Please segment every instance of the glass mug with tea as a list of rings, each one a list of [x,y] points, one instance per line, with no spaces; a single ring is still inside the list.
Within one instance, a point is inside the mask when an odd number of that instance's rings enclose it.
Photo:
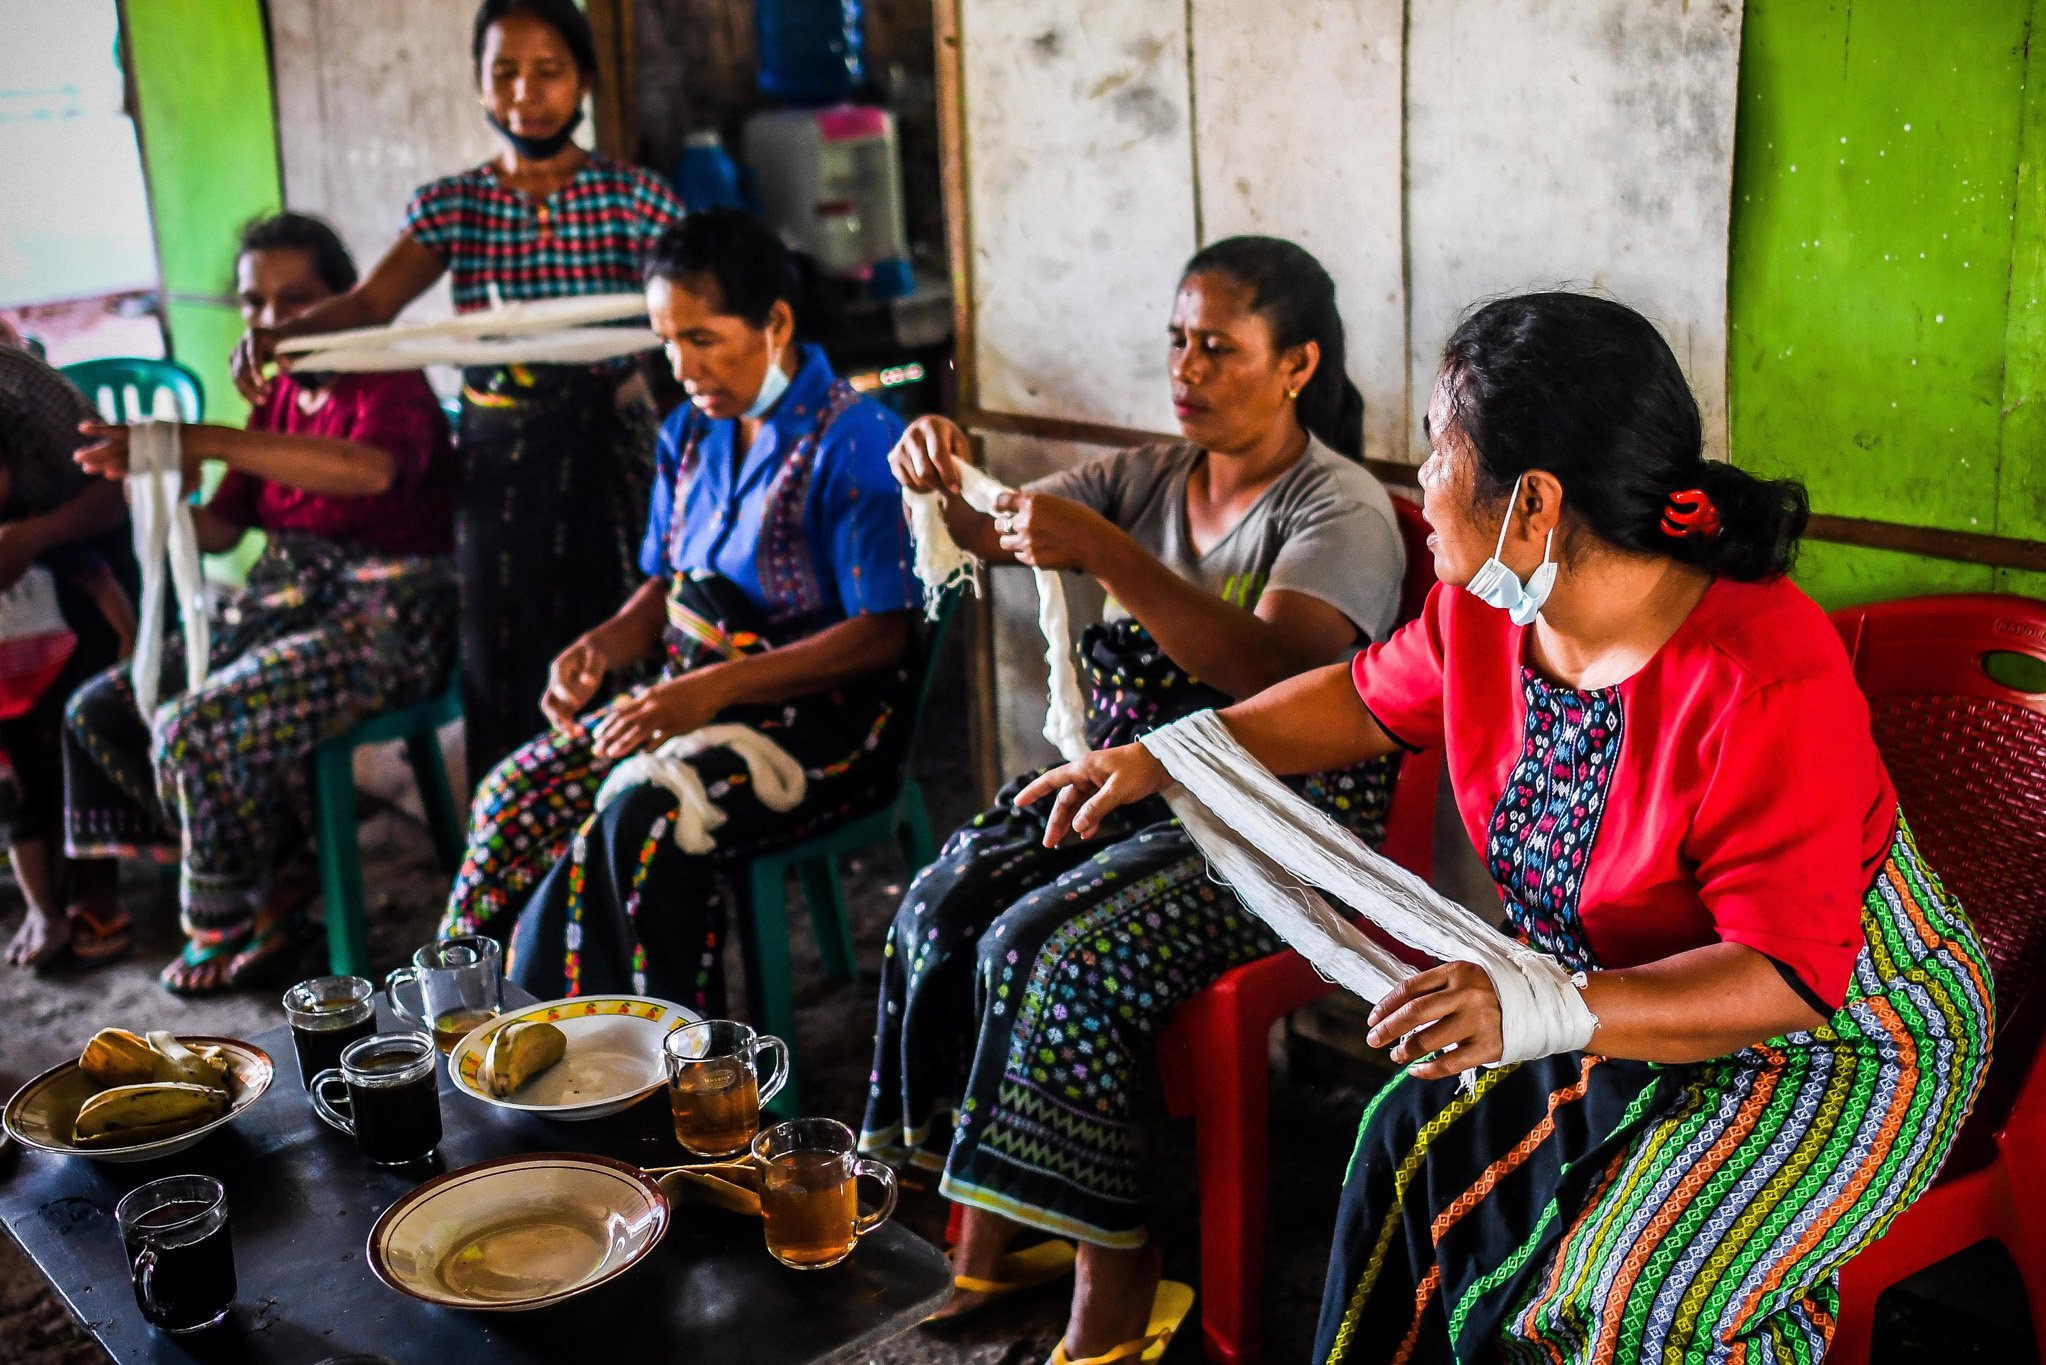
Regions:
[[[315,1075],[310,1087],[315,1113],[329,1125],[354,1137],[364,1156],[377,1165],[404,1166],[432,1157],[443,1134],[439,1103],[437,1054],[432,1038],[423,1032],[372,1036],[352,1043],[342,1051],[339,1067]],[[334,1084],[345,1087],[349,1107],[344,1114],[326,1093]]]
[[[764,1236],[769,1253],[783,1265],[796,1269],[821,1269],[838,1264],[852,1253],[860,1239],[891,1217],[897,1198],[896,1176],[884,1163],[857,1155],[855,1134],[845,1125],[831,1119],[811,1118],[782,1123],[757,1135],[750,1146],[759,1177]],[[856,1182],[862,1174],[882,1184],[882,1205],[870,1214],[859,1213]]]
[[[743,1154],[759,1129],[760,1108],[782,1088],[790,1072],[790,1056],[787,1044],[777,1037],[758,1035],[746,1025],[732,1021],[710,1020],[685,1025],[667,1034],[662,1047],[674,1129],[678,1143],[694,1155],[719,1158]],[[772,1057],[771,1067],[763,1074],[762,1057]]]
[[[376,1033],[374,986],[368,979],[349,976],[326,976],[303,981],[286,992],[282,1001],[292,1033],[303,1084],[309,1093],[314,1078],[323,1071],[339,1067],[342,1051],[351,1043]]]
[[[162,1178],[131,1190],[117,1205],[114,1216],[125,1247],[136,1300],[146,1320],[166,1333],[183,1334],[216,1326],[228,1317],[237,1288],[224,1186],[210,1177],[193,1175]]]
[[[504,973],[501,947],[495,940],[478,934],[443,939],[422,947],[414,954],[412,965],[394,970],[386,979],[386,991],[392,1008],[400,1017],[429,1030],[440,1053],[449,1054],[460,1040],[475,1028],[495,1017],[502,1009]],[[420,1006],[412,1009],[401,997],[401,989],[416,989]]]

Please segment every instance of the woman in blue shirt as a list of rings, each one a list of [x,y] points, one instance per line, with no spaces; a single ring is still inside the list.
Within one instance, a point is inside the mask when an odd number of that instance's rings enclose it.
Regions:
[[[555,660],[541,708],[551,728],[493,768],[476,794],[469,847],[443,923],[443,933],[512,933],[512,976],[540,996],[623,991],[660,995],[715,1015],[725,1008],[718,944],[726,911],[718,864],[792,842],[882,803],[893,791],[908,742],[916,659],[914,615],[922,600],[888,454],[903,427],[888,409],[855,393],[806,337],[813,295],[803,263],[757,220],[732,210],[694,214],[661,238],[646,271],[650,318],[690,399],[661,429],[656,487],[639,565],[648,578],[611,618],[579,638]],[[685,740],[713,723],[749,727],[756,737],[691,753]],[[657,681],[620,691],[634,669],[658,659]]]

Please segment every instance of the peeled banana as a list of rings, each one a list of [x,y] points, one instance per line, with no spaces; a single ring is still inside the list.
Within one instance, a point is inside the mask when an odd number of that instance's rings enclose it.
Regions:
[[[113,1087],[92,1096],[81,1108],[74,1122],[74,1140],[85,1145],[105,1144],[124,1145],[131,1141],[149,1140],[137,1135],[148,1129],[156,1136],[171,1136],[219,1117],[227,1111],[230,1098],[224,1088],[175,1082],[154,1082]]]
[[[553,1024],[537,1020],[512,1022],[499,1029],[493,1037],[485,1059],[484,1074],[490,1093],[498,1098],[508,1098],[533,1078],[562,1060],[565,1055],[567,1042],[565,1034]]]
[[[219,1048],[207,1046],[192,1048],[167,1031],[152,1031],[146,1036],[149,1047],[164,1058],[170,1074],[159,1076],[163,1080],[226,1089],[228,1082],[228,1066]]]

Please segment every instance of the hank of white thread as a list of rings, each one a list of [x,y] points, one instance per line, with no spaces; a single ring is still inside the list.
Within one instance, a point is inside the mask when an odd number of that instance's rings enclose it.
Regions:
[[[180,423],[174,420],[144,420],[129,426],[129,471],[125,481],[130,507],[134,548],[141,575],[141,597],[136,648],[130,672],[138,710],[146,723],[152,719],[159,699],[164,634],[168,621],[165,566],[168,560],[169,587],[181,612],[186,654],[187,692],[199,689],[206,681],[210,641],[199,549],[191,508],[184,498]]]
[[[714,832],[728,821],[725,812],[710,799],[699,772],[688,760],[712,748],[728,748],[746,763],[755,795],[767,808],[780,814],[797,807],[807,792],[807,776],[801,764],[780,745],[751,726],[721,722],[669,740],[653,750],[630,757],[613,768],[598,792],[597,807],[600,811],[634,785],[653,784],[674,794],[679,804],[674,821],[674,842],[682,851],[693,854],[709,853],[715,846]]]

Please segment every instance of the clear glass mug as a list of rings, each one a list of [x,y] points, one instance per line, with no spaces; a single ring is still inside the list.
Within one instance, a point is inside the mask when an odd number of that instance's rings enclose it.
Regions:
[[[342,1051],[352,1042],[376,1034],[375,985],[365,978],[349,976],[324,976],[300,982],[285,993],[282,1001],[291,1030],[303,1084],[309,1093],[313,1078],[325,1070],[338,1067]]]
[[[784,1086],[790,1073],[790,1049],[782,1039],[757,1034],[745,1024],[723,1020],[708,1020],[678,1027],[664,1038],[663,1053],[673,1123],[678,1143],[695,1155],[718,1158],[743,1154],[759,1129],[760,1108]],[[762,1055],[773,1057],[771,1068],[763,1077]]]
[[[318,1073],[309,1088],[315,1112],[327,1124],[354,1137],[365,1157],[379,1166],[405,1166],[432,1157],[443,1135],[438,1090],[438,1060],[432,1036],[424,1033],[379,1034],[350,1044],[343,1050],[339,1067]],[[348,1107],[344,1113],[326,1093],[332,1085],[345,1086]]]
[[[393,1012],[430,1032],[440,1053],[448,1055],[466,1034],[502,1011],[504,974],[502,949],[495,940],[478,934],[441,939],[416,950],[411,966],[394,969],[386,978],[386,993]],[[399,993],[409,986],[420,996],[418,1008],[409,1007]]]
[[[218,1325],[228,1317],[237,1288],[225,1192],[221,1182],[203,1175],[165,1177],[136,1188],[120,1200],[115,1211],[116,1223],[124,1243],[136,1300],[147,1322],[173,1335],[194,1332]]]
[[[796,1269],[821,1269],[838,1264],[852,1254],[860,1239],[885,1222],[895,1209],[898,1191],[895,1173],[883,1163],[857,1155],[855,1134],[845,1125],[831,1119],[811,1118],[785,1122],[756,1135],[750,1148],[759,1174],[764,1236],[769,1253],[783,1265]],[[880,1207],[869,1215],[858,1212],[857,1179],[864,1175],[880,1183],[884,1191]]]

